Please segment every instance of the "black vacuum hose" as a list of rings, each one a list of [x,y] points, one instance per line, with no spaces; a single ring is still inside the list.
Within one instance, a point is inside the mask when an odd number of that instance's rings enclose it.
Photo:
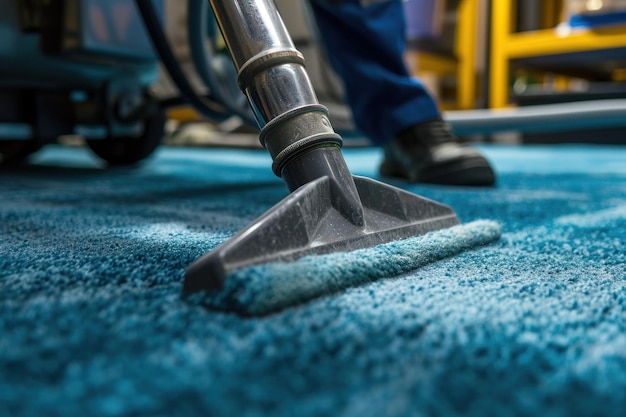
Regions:
[[[208,36],[209,5],[207,0],[188,0],[188,16],[187,20],[188,32],[188,39],[192,60],[198,74],[213,95],[226,110],[242,119],[244,123],[252,127],[259,127],[243,94],[239,89],[236,78],[236,73],[233,66],[234,76],[230,79],[224,80],[228,85],[221,84],[209,63],[217,57],[207,47],[206,43],[207,37],[215,44],[215,39]],[[238,98],[242,99],[239,105],[234,101]],[[229,62],[231,66],[235,64]]]
[[[162,24],[158,17],[151,0],[135,0],[135,3],[141,15],[153,45],[164,66],[173,82],[179,90],[183,101],[192,106],[202,115],[208,119],[220,122],[227,119],[232,116],[221,104],[208,96],[205,98],[198,95],[192,87],[172,51],[162,28]]]

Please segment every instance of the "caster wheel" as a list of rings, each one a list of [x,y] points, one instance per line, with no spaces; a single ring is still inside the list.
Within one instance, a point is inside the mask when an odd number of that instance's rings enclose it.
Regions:
[[[116,166],[134,165],[152,154],[160,144],[164,134],[166,119],[166,114],[162,109],[158,109],[151,115],[144,119],[144,133],[138,137],[117,137],[100,140],[87,140],[87,144],[96,155],[106,161],[109,165]]]

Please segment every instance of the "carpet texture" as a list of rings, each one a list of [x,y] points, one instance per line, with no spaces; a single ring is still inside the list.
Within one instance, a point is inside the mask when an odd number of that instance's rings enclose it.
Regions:
[[[495,221],[502,226],[502,237],[490,245],[449,257],[395,277],[363,283],[262,317],[242,317],[181,298],[182,274],[190,263],[228,238],[286,195],[284,184],[270,172],[270,158],[263,151],[162,148],[152,160],[137,169],[104,170],[85,149],[50,147],[36,154],[30,167],[0,172],[0,417],[9,416],[531,416],[623,416],[626,409],[626,148],[583,146],[483,146],[483,150],[498,170],[498,186],[492,189],[411,185],[398,182],[393,184],[453,207],[466,226],[481,218]],[[354,174],[375,177],[380,154],[374,149],[348,149],[345,156]]]
[[[237,312],[245,316],[264,315],[306,302],[318,297],[332,294],[350,287],[364,284],[381,278],[398,276],[441,259],[475,248],[485,245],[499,239],[501,232],[500,224],[492,221],[483,220],[460,225],[410,238],[391,242],[364,249],[303,257],[294,262],[275,262],[251,266],[236,270],[228,277],[223,288],[219,290],[203,292],[194,298],[201,304],[217,310]]]

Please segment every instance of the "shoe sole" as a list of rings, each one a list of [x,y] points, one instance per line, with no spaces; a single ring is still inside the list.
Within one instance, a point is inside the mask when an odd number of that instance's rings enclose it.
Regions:
[[[495,184],[495,175],[492,168],[489,165],[481,156],[476,158],[465,158],[447,162],[447,163],[419,171],[413,171],[409,172],[402,169],[395,164],[391,164],[385,161],[381,164],[380,173],[383,176],[401,178],[407,179],[412,182],[446,185],[473,186],[491,186]]]

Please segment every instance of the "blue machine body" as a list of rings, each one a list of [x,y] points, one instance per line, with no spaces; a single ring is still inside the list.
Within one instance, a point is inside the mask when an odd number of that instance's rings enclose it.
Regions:
[[[71,41],[68,35],[68,42],[77,42],[73,51],[69,47],[67,52],[53,55],[44,53],[41,49],[41,33],[25,31],[20,22],[20,12],[17,1],[0,1],[0,86],[24,86],[42,88],[50,87],[85,88],[95,88],[118,76],[134,76],[145,86],[152,84],[157,79],[158,73],[157,59],[132,0],[83,0],[70,2],[79,14],[76,18],[78,25]],[[155,2],[155,7],[163,13],[163,0]]]
[[[164,114],[150,95],[148,89],[159,77],[159,61],[133,0],[10,0],[0,2],[0,163],[18,162],[44,145],[55,141],[63,135],[78,134],[84,137],[99,156],[111,163],[134,163],[147,156],[157,145],[163,130]],[[152,0],[159,19],[163,19],[164,0]],[[119,148],[113,154],[105,148],[109,145]],[[107,140],[108,145],[96,144],[92,141]]]

